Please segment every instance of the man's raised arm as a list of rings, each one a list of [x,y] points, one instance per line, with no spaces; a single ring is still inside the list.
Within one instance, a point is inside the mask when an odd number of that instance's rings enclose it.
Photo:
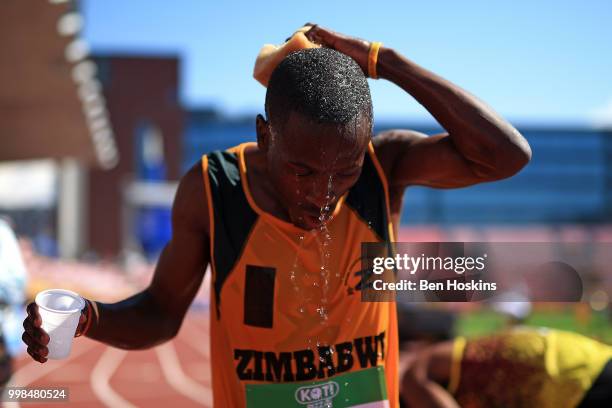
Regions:
[[[401,130],[386,132],[375,139],[375,146],[390,181],[396,188],[411,185],[422,185],[445,188],[466,186],[480,182],[498,180],[515,174],[528,163],[531,157],[531,150],[525,138],[509,123],[478,98],[461,88],[407,59],[391,48],[381,47],[378,53],[376,68],[378,77],[389,80],[403,89],[424,106],[448,133],[428,137],[413,131]],[[370,42],[336,33],[315,25],[306,35],[311,40],[345,53],[357,61],[367,75]]]
[[[389,48],[382,48],[379,57],[378,70],[381,77],[389,80],[402,88],[424,106],[448,133],[427,137],[408,131],[392,131],[380,136],[389,138],[400,144],[388,150],[398,152],[393,165],[394,169],[390,179],[397,185],[403,186],[416,184],[437,187],[460,187],[480,182],[497,180],[512,176],[525,166],[531,158],[531,150],[526,140],[515,128],[492,109],[473,95],[448,81],[410,61]]]

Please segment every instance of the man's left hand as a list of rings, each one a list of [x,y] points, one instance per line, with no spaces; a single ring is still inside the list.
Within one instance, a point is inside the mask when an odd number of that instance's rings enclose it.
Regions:
[[[368,57],[370,42],[357,38],[348,36],[326,29],[315,24],[307,23],[312,26],[305,34],[308,39],[313,42],[321,45],[325,47],[331,48],[347,55],[354,59],[359,65],[366,76],[368,76]]]

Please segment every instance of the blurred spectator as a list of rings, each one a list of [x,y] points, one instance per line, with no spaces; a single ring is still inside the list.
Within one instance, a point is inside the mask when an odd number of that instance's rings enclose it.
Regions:
[[[16,237],[9,223],[0,217],[0,391],[10,378],[12,371],[12,360],[22,349],[23,344],[21,340],[22,327],[21,323],[25,317],[24,305],[25,301],[26,271]]]
[[[451,341],[419,346],[405,351],[401,357],[403,373],[402,384],[404,401],[402,407],[418,408],[423,406],[438,407],[516,407],[597,408],[609,407],[612,400],[612,347],[576,333],[546,328],[515,327],[491,335],[469,339],[458,337]]]

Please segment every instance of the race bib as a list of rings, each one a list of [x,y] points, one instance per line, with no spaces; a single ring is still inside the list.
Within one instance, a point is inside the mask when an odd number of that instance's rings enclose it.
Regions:
[[[383,367],[380,366],[336,376],[329,379],[317,382],[286,383],[274,384],[246,384],[246,390],[247,408],[279,407],[318,408],[388,408],[389,404]]]

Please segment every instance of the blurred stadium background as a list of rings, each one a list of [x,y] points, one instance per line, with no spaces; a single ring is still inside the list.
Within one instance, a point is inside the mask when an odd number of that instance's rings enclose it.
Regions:
[[[87,297],[105,301],[119,300],[147,285],[157,255],[170,236],[169,209],[180,175],[207,151],[223,149],[254,138],[254,115],[230,115],[214,105],[194,107],[183,104],[180,97],[182,57],[177,53],[140,52],[132,53],[90,50],[81,35],[84,21],[78,1],[6,0],[0,6],[0,215],[9,220],[19,241],[27,273],[26,299],[31,299],[40,290],[52,287],[70,288]],[[399,241],[471,241],[580,243],[587,245],[612,242],[612,127],[552,125],[516,125],[532,145],[533,160],[520,174],[508,180],[456,190],[407,189]],[[125,354],[85,340],[77,340],[71,360],[39,366],[22,353],[16,356],[16,374],[12,385],[71,385],[71,403],[87,406],[167,405],[171,400],[186,405],[208,404],[207,294],[205,282],[178,340],[155,350]],[[608,270],[587,282],[581,304],[535,304],[525,323],[579,331],[612,344],[611,312],[612,272]],[[433,309],[452,310],[457,316],[454,333],[474,335],[495,331],[508,324],[508,316],[479,304],[435,304]],[[375,131],[402,126],[431,134],[441,129],[422,123],[378,121]]]

